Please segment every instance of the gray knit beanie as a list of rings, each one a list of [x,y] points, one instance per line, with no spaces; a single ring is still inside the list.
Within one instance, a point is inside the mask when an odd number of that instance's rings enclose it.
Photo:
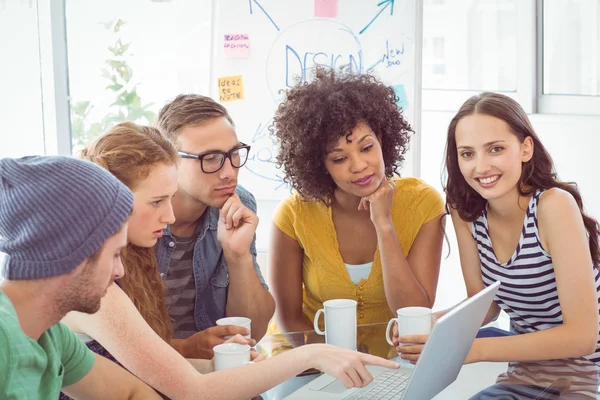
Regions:
[[[0,266],[0,275],[10,280],[36,279],[57,276],[70,272],[103,246],[106,240],[118,231],[132,210],[133,202],[133,193],[106,170],[90,162],[74,158],[55,156],[32,156],[18,159],[6,158],[0,160],[0,252],[6,253],[4,264]]]

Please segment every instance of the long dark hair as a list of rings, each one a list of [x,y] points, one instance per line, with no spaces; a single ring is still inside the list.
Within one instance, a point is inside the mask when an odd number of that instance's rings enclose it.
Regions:
[[[593,266],[600,267],[600,252],[598,238],[600,230],[600,226],[597,221],[589,216],[584,212],[582,199],[576,184],[572,182],[564,182],[559,180],[551,157],[537,136],[525,112],[517,102],[509,97],[495,93],[486,92],[469,98],[461,107],[450,123],[448,128],[446,149],[445,172],[446,183],[444,187],[447,203],[445,207],[455,209],[462,220],[472,222],[482,214],[486,204],[486,200],[467,184],[459,168],[456,138],[456,127],[459,121],[466,116],[474,114],[488,115],[503,120],[509,127],[522,144],[526,137],[530,137],[534,143],[532,159],[522,164],[522,171],[517,188],[521,196],[530,196],[536,189],[545,190],[552,188],[559,188],[571,194],[579,207],[588,235],[589,245]]]

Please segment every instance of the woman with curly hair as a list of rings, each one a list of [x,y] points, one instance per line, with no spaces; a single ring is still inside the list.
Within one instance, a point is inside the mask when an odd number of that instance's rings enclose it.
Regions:
[[[270,250],[270,271],[272,290],[277,303],[275,321],[270,330],[287,332],[312,329],[314,315],[326,300],[340,298],[357,300],[357,324],[382,323],[393,317],[397,309],[408,306],[431,307],[434,303],[438,279],[444,230],[444,204],[436,190],[419,179],[399,177],[395,175],[403,162],[412,130],[397,106],[395,92],[370,75],[319,70],[311,83],[298,85],[289,90],[286,99],[278,108],[272,128],[279,146],[278,165],[283,168],[285,179],[296,192],[281,203],[275,213]]]
[[[498,280],[502,283],[483,323],[493,321],[502,309],[510,316],[512,336],[475,339],[465,362],[492,361],[533,361],[583,357],[600,366],[599,317],[600,289],[600,270],[599,226],[597,221],[585,213],[581,194],[575,184],[559,180],[551,157],[535,132],[525,112],[517,102],[503,94],[483,93],[466,100],[448,127],[446,151],[446,191],[448,207],[456,232],[465,283],[469,297]],[[398,347],[404,359],[417,361],[423,345]],[[423,343],[427,337],[400,337],[400,342]]]

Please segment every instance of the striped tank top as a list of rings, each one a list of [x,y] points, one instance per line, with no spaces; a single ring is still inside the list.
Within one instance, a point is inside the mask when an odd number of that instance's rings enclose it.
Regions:
[[[551,255],[542,248],[538,233],[537,220],[537,207],[541,193],[538,189],[530,200],[525,216],[520,238],[516,249],[510,259],[505,263],[500,263],[493,250],[489,234],[486,208],[482,214],[472,225],[472,234],[477,244],[480,261],[483,283],[488,286],[499,280],[501,285],[494,299],[497,305],[509,315],[511,330],[517,334],[530,333],[547,329],[561,325],[563,321],[558,295]],[[585,357],[600,366],[600,339],[599,344],[596,348],[596,352]],[[600,271],[595,270],[595,278],[597,297],[600,303]]]

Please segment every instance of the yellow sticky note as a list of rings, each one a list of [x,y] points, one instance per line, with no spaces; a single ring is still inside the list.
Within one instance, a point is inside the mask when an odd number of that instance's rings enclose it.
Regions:
[[[242,76],[236,76],[222,77],[218,78],[219,100],[222,102],[226,102],[240,100],[244,100],[244,94]]]

